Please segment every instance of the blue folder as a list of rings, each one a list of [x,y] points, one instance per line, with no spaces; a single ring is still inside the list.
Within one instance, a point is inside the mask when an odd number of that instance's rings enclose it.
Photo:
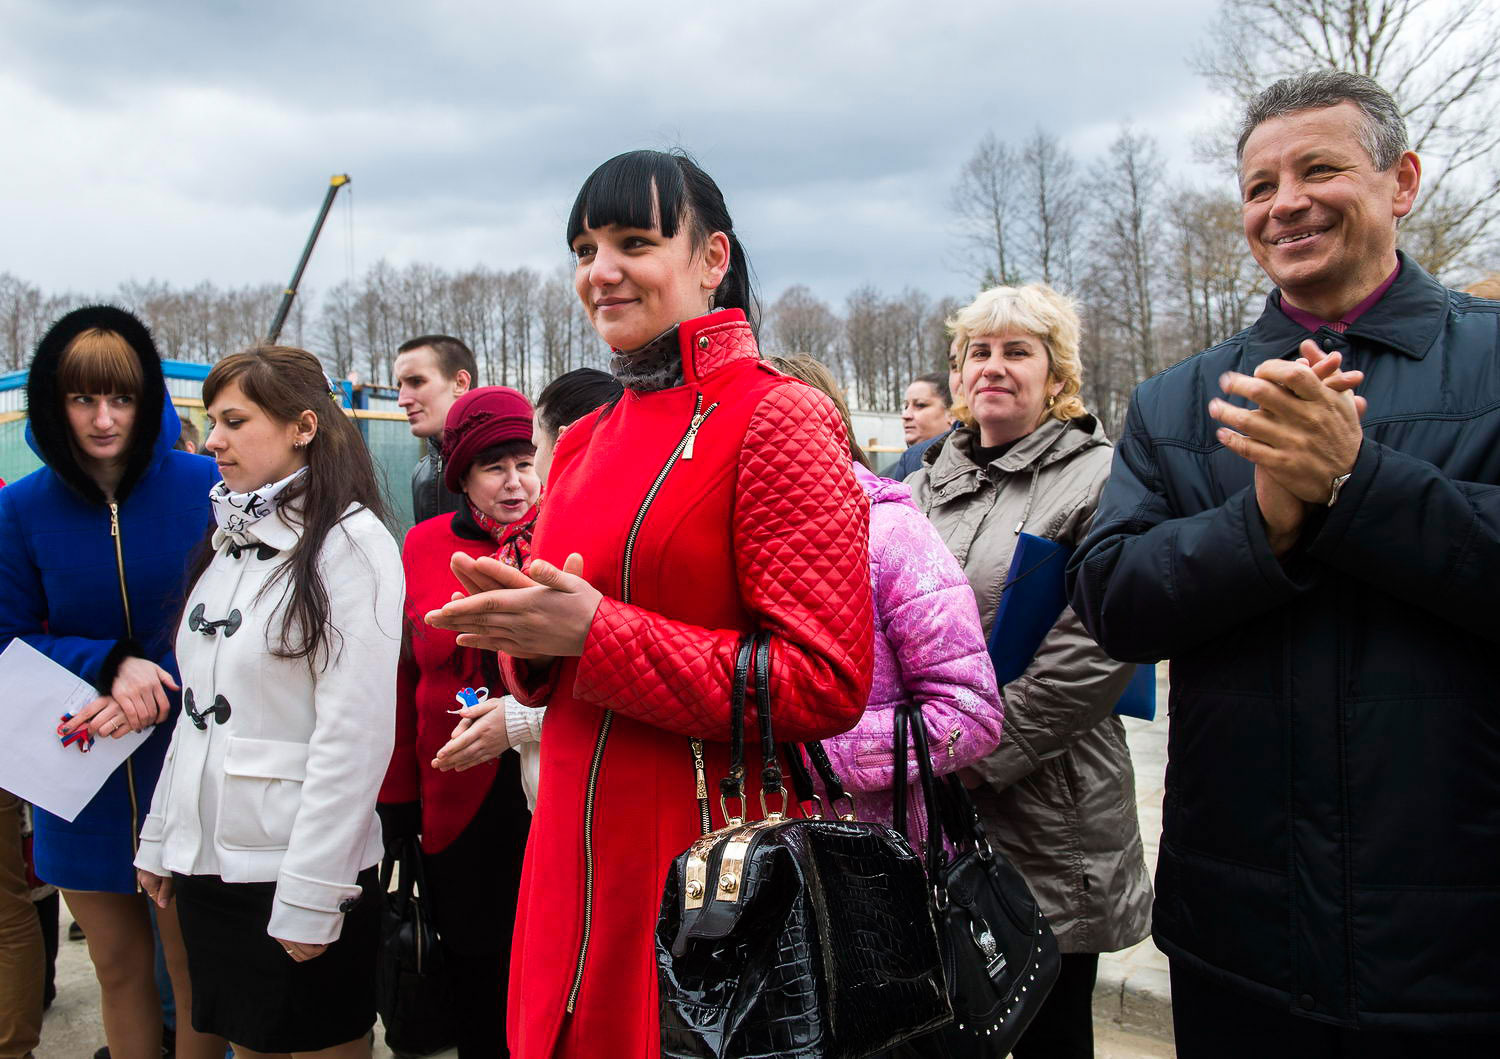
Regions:
[[[1063,577],[1072,549],[1043,537],[1020,533],[988,640],[988,650],[1001,687],[1020,676],[1027,669],[1048,632],[1052,629],[1068,602]],[[1131,681],[1113,712],[1152,721],[1156,715],[1155,666],[1137,665]]]

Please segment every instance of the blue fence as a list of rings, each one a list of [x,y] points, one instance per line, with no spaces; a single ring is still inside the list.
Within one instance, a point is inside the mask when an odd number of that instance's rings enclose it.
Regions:
[[[412,525],[411,471],[422,453],[422,444],[411,436],[404,416],[394,410],[394,394],[382,388],[352,386],[343,382],[344,407],[351,413],[374,459],[389,500],[394,530],[400,535]],[[40,461],[25,442],[25,371],[0,374],[0,478],[9,483],[39,468]],[[201,386],[210,369],[208,365],[171,361],[162,362],[169,389],[179,413],[190,417],[202,432],[205,426],[201,402]]]

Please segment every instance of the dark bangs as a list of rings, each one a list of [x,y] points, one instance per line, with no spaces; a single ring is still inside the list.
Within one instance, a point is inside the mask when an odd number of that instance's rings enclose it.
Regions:
[[[530,440],[512,439],[486,448],[476,455],[470,463],[470,467],[486,466],[507,458],[517,457],[529,458],[534,456],[536,449]]]
[[[577,196],[568,220],[566,238],[569,251],[575,239],[587,228],[598,228],[611,225],[649,230],[658,229],[665,238],[674,237],[685,213],[686,199],[685,181],[676,157],[661,151],[639,150],[618,155],[602,164],[586,179]]]

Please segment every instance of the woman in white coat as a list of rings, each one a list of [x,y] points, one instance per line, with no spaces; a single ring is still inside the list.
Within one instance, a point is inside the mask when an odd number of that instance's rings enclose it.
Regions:
[[[261,347],[220,360],[204,383],[204,402],[212,428],[204,446],[224,476],[211,495],[216,522],[211,555],[192,582],[177,640],[184,704],[141,838],[136,864],[143,889],[163,907],[175,897],[190,964],[193,1026],[229,1039],[238,1057],[272,1054],[365,1057],[375,1014],[375,968],[379,919],[376,868],[383,846],[374,801],[392,749],[403,579],[398,547],[385,526],[375,469],[356,428],[345,418],[315,357],[287,347]]]

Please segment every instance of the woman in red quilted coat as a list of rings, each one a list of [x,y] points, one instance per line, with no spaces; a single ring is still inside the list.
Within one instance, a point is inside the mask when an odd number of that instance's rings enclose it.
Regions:
[[[723,827],[717,797],[700,800],[725,772],[730,680],[737,641],[753,628],[772,632],[772,690],[778,739],[805,740],[831,735],[853,726],[869,693],[873,635],[868,569],[868,507],[850,469],[844,431],[826,395],[763,364],[756,347],[748,265],[717,186],[694,162],[679,156],[641,150],[612,159],[588,177],[574,205],[566,234],[576,261],[575,287],[596,330],[616,352],[612,369],[627,389],[621,400],[577,422],[559,442],[547,481],[528,576],[488,561],[454,557],[454,569],[477,593],[430,616],[469,644],[499,649],[512,694],[548,709],[542,739],[541,784],[525,864],[513,952],[508,1027],[514,1056],[634,1059],[659,1055],[657,983],[652,938],[669,864],[709,825]]]

